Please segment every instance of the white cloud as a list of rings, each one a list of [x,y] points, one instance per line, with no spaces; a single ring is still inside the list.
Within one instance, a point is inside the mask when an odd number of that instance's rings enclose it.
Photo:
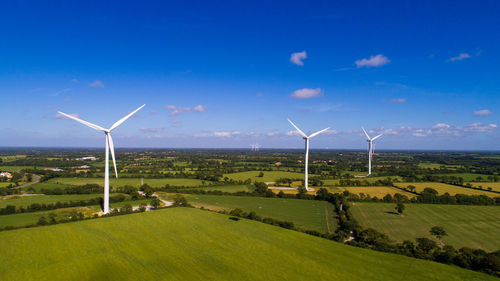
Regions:
[[[204,105],[198,105],[194,107],[193,110],[193,111],[198,112],[205,112],[206,110],[206,106]]]
[[[202,105],[198,105],[193,108],[187,107],[183,107],[172,105],[166,105],[165,108],[169,110],[171,110],[170,116],[176,116],[184,113],[195,112],[205,112],[206,110],[206,106]]]
[[[365,67],[378,67],[389,63],[390,62],[391,62],[387,57],[381,54],[379,54],[375,56],[370,56],[370,58],[369,59],[363,58],[365,59],[356,60],[355,63],[358,68]]]
[[[221,132],[214,132],[213,135],[217,137],[230,137],[240,135],[241,133],[237,131],[228,132],[224,131],[219,131]]]
[[[306,51],[304,51],[300,52],[292,53],[290,58],[290,62],[291,62],[297,65],[301,66],[305,65],[304,64],[302,60],[306,59],[307,57]]]
[[[443,129],[443,128],[447,129],[451,127],[450,125],[443,123],[438,123],[431,128],[436,129]]]
[[[393,103],[404,103],[406,102],[406,98],[394,98],[393,100],[392,98],[390,102]]]
[[[484,109],[480,110],[473,111],[474,115],[479,116],[485,116],[494,114],[495,113],[488,109]]]
[[[55,117],[56,119],[60,119],[69,120],[71,119],[59,113],[57,113]],[[68,115],[78,118],[80,118],[78,114],[74,113],[72,114],[68,114]]]
[[[452,57],[447,60],[447,62],[451,62],[458,61],[470,58],[473,57],[470,54],[466,53],[460,53],[458,56]]]
[[[323,91],[319,88],[314,89],[308,88],[305,88],[294,91],[291,95],[291,97],[300,99],[304,99],[323,96]]]
[[[104,83],[103,82],[99,80],[96,80],[88,85],[91,87],[98,87],[102,88],[104,87]]]
[[[156,110],[151,110],[149,113],[152,115],[154,115],[158,113],[158,111]]]

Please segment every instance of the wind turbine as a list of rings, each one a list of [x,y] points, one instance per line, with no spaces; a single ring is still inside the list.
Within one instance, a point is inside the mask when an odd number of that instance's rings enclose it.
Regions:
[[[382,136],[383,134],[378,135],[372,138],[368,135],[364,128],[362,126],[362,129],[367,138],[368,146],[369,163],[368,164],[368,176],[372,175],[371,174],[371,167],[372,157],[374,150],[374,146],[373,141]]]
[[[109,152],[111,152],[112,159],[116,178],[118,178],[116,163],[115,158],[113,141],[110,132],[117,127],[134,114],[146,105],[144,104],[115,123],[108,129],[103,128],[99,126],[62,112],[58,111],[58,113],[66,117],[74,120],[96,130],[101,131],[105,133],[106,142],[105,147],[105,168],[104,191],[104,214],[107,214],[109,211]]]
[[[328,127],[322,130],[316,132],[308,136],[302,131],[289,119],[288,120],[292,126],[296,129],[303,138],[305,141],[305,171],[304,182],[306,190],[310,190],[308,188],[308,167],[309,149],[309,139],[328,130],[331,127]]]

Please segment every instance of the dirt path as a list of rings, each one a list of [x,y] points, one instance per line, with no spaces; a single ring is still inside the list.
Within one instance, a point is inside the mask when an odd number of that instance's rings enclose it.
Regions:
[[[34,184],[39,182],[40,180],[40,176],[33,174],[32,173],[33,177],[33,181],[24,184],[16,187],[13,187],[13,189],[20,189],[26,187],[27,187]]]

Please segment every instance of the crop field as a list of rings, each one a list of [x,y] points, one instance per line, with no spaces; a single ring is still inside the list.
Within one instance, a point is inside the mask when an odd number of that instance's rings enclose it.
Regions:
[[[418,167],[422,168],[439,169],[442,167],[444,167],[448,169],[454,169],[462,167],[463,166],[457,165],[448,165],[436,163],[420,163],[419,162]]]
[[[336,227],[333,215],[333,205],[323,201],[291,199],[253,197],[233,196],[225,196],[203,195],[194,194],[187,197],[188,202],[195,206],[215,210],[231,210],[235,208],[240,208],[247,212],[253,211],[263,217],[268,217],[281,220],[294,222],[297,227],[308,230],[316,230],[324,233],[334,231]]]
[[[462,187],[441,183],[433,182],[417,182],[415,183],[396,183],[394,184],[400,187],[406,187],[412,185],[416,187],[416,192],[422,192],[425,188],[429,187],[434,189],[441,195],[447,192],[451,195],[459,194],[472,195],[484,195],[492,197],[497,197],[500,195],[490,192],[478,190]]]
[[[152,179],[148,179],[144,178],[143,180],[144,184],[147,184],[153,187],[163,187],[167,184],[174,186],[198,186],[202,185],[202,181],[197,179],[175,178]],[[104,178],[55,178],[48,181],[48,183],[63,184],[79,185],[90,184],[98,184],[102,186],[104,185]],[[128,185],[138,187],[141,185],[141,178],[118,178],[118,179],[110,177],[110,185],[115,187]]]
[[[0,197],[0,208],[3,208],[8,205],[19,206],[23,206],[25,207],[31,204],[37,203],[40,204],[47,204],[59,202],[64,202],[86,200],[101,197],[103,197],[103,194],[73,194],[71,195],[47,195],[25,196],[21,196],[23,197],[17,196],[12,197],[10,196]],[[9,197],[11,199],[5,199]],[[112,196],[116,194],[111,194]]]
[[[70,185],[64,184],[59,184],[51,182],[40,182],[35,184],[22,188],[22,190],[28,193],[41,193],[42,191],[42,189],[51,190],[59,188],[62,189],[69,186]]]
[[[359,195],[361,193],[382,199],[385,195],[389,194],[393,196],[397,193],[407,196],[409,198],[415,197],[416,195],[409,192],[405,192],[393,187],[377,186],[370,186],[366,187],[334,187],[329,189],[333,192],[343,192],[346,190],[351,193]]]
[[[481,188],[486,189],[489,187],[491,187],[493,191],[499,191],[500,193],[500,182],[470,182],[471,185],[475,187],[483,187]],[[500,197],[500,194],[497,195]]]
[[[249,178],[254,182],[273,182],[281,178],[290,178],[294,179],[296,178],[300,179],[304,177],[303,173],[288,172],[282,171],[263,171],[263,177],[258,177],[261,171],[248,171],[244,172],[226,174],[222,176],[235,180],[245,180]],[[314,175],[309,175],[312,176]]]
[[[0,247],[2,251],[0,258],[0,280],[7,280],[218,280],[416,280],[463,280],[497,280],[491,276],[438,263],[348,246],[328,240],[281,228],[243,219],[239,221],[230,220],[228,216],[189,208],[171,208],[164,210],[26,229],[0,232]],[[42,259],[37,253],[43,253]]]
[[[435,204],[405,204],[405,210],[403,215],[401,216],[394,213],[395,204],[385,203],[376,203],[354,202],[351,211],[360,224],[365,228],[372,228],[389,235],[389,237],[397,241],[410,240],[421,237],[431,238],[429,231],[432,226],[442,226],[449,235],[443,238],[444,242],[458,248],[463,247],[480,248],[489,251],[493,251],[500,250],[500,207],[496,206],[439,205]]]

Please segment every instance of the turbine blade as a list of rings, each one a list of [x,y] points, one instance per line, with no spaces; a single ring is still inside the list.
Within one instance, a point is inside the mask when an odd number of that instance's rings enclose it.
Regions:
[[[110,131],[116,128],[117,127],[130,117],[145,106],[145,104],[143,105],[127,115],[112,125],[109,130]]]
[[[309,136],[309,138],[311,138],[326,131],[327,130],[331,128],[329,127],[328,127],[324,129],[314,133]]]
[[[304,137],[307,138],[307,135],[303,132],[289,119],[287,119],[292,126]]]
[[[370,140],[370,137],[369,136],[363,127],[362,128],[362,129],[368,140]]]
[[[78,118],[62,112],[58,111],[58,113],[66,117],[74,120],[87,126],[92,128],[96,130],[105,131],[107,130],[99,126],[86,121],[82,120]]]
[[[117,171],[116,163],[115,159],[114,146],[111,135],[109,133],[105,135],[108,139],[109,143],[109,147],[111,154],[113,163],[114,171],[115,169],[115,174],[116,178],[118,178]]]
[[[372,141],[375,140],[383,135],[384,134],[382,134],[375,136],[372,140]]]

